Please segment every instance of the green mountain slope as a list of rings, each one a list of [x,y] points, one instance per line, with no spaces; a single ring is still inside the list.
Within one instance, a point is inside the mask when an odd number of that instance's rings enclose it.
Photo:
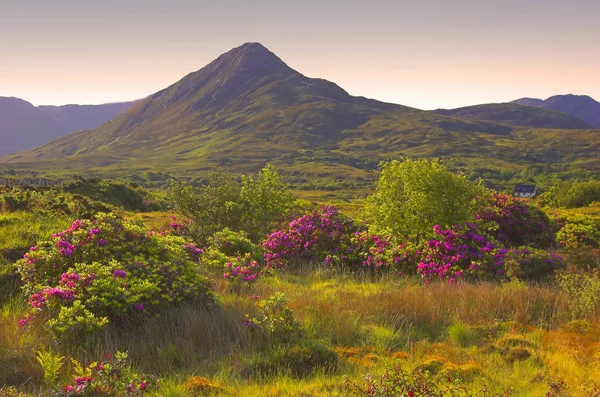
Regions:
[[[165,172],[175,176],[194,177],[198,171],[216,164],[226,166],[235,171],[252,172],[270,160],[297,183],[311,183],[317,180],[359,181],[372,178],[378,161],[405,156],[452,156],[457,166],[480,175],[492,172],[505,181],[535,166],[547,171],[598,173],[599,161],[594,154],[600,149],[600,131],[585,129],[578,130],[538,129],[452,117],[350,95],[334,83],[304,76],[289,67],[275,55],[258,43],[248,43],[224,54],[199,71],[190,74],[171,86],[151,96],[98,128],[65,136],[40,147],[0,158],[4,168],[29,169],[45,172],[98,172],[108,176],[123,176],[151,170]]]
[[[454,109],[449,110],[443,109],[434,110],[435,113],[447,116],[478,120],[490,121],[517,126],[540,128],[581,129],[592,128],[588,123],[576,117],[563,113],[557,111],[511,103],[500,103],[496,104],[485,104]]]
[[[522,98],[511,102],[518,104],[562,112],[573,116],[583,120],[595,128],[600,128],[600,103],[588,96],[582,95],[570,95],[559,95],[553,96],[545,100],[530,98]]]

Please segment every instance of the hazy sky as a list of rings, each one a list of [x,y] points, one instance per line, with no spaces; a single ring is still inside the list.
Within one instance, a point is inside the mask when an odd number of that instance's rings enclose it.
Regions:
[[[259,41],[293,68],[310,77],[321,77],[335,82],[352,94],[427,109],[506,101],[525,96],[545,98],[554,94],[574,93],[591,95],[600,101],[600,0],[384,0],[340,1],[316,0],[288,1],[217,0],[211,1],[153,0],[0,0],[0,96],[17,96],[36,104],[97,103],[129,100],[147,96],[175,82],[188,73],[199,69],[222,53],[245,42]]]

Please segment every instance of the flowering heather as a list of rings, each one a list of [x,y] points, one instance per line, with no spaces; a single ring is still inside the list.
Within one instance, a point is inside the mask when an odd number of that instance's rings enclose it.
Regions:
[[[529,205],[524,200],[502,194],[495,193],[491,197],[487,206],[475,214],[475,219],[481,226],[485,228],[487,233],[491,235],[502,243],[508,246],[527,246],[531,245],[541,247],[549,246],[553,240],[550,224],[550,219],[539,209]]]
[[[417,267],[417,272],[426,279],[437,278],[444,278],[452,282],[461,277],[482,278],[494,278],[503,277],[505,272],[504,265],[504,259],[507,249],[491,241],[484,235],[480,233],[475,224],[469,224],[453,229],[443,229],[438,225],[434,226],[435,239],[427,241],[422,249],[417,253],[420,257],[420,261]]]

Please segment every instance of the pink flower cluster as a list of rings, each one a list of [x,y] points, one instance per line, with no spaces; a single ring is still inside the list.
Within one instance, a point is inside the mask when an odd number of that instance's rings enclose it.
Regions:
[[[504,260],[507,250],[496,245],[478,231],[476,225],[472,224],[458,226],[454,229],[443,229],[438,225],[434,226],[435,239],[427,241],[424,247],[417,253],[420,257],[420,261],[417,266],[417,272],[426,279],[435,278],[447,278],[451,283],[461,276],[469,276],[479,278],[500,277],[504,275]]]
[[[268,268],[281,268],[293,260],[308,259],[322,261],[334,250],[344,244],[341,240],[350,238],[358,229],[352,220],[343,217],[339,214],[338,210],[331,206],[327,206],[312,214],[303,216],[289,223],[287,230],[278,231],[273,233],[263,242],[264,256]]]
[[[246,260],[242,260],[241,258],[236,258],[235,263],[229,262],[226,265],[226,271],[222,277],[230,281],[239,280],[247,282],[251,282],[255,281],[262,270],[261,265],[257,261],[246,258]]]

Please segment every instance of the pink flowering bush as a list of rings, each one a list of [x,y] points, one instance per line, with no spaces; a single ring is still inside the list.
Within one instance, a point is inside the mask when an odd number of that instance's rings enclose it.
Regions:
[[[416,271],[424,278],[429,280],[434,278],[447,279],[452,282],[459,278],[464,277],[479,279],[501,278],[505,275],[504,258],[508,250],[490,239],[479,231],[475,224],[468,224],[452,229],[443,229],[438,225],[434,226],[435,238],[426,242],[417,254],[420,258]]]
[[[550,220],[544,212],[537,208],[528,204],[524,200],[502,194],[495,193],[490,198],[487,205],[482,209],[476,212],[475,217],[478,224],[485,229],[488,234],[507,246],[530,246],[545,247],[550,245],[554,241]]]
[[[249,284],[254,282],[264,270],[260,263],[252,258],[251,254],[249,253],[241,257],[233,257],[226,263],[223,278],[230,282],[233,285],[239,288],[244,284]]]
[[[74,360],[75,372],[72,383],[63,386],[53,395],[64,397],[80,396],[82,397],[103,396],[112,397],[133,397],[146,395],[149,388],[147,377],[139,375],[128,365],[128,355],[119,351],[115,356],[107,355],[102,363],[94,363],[86,368]]]
[[[350,219],[343,216],[333,206],[327,206],[309,215],[305,215],[290,222],[286,229],[272,233],[262,245],[267,268],[281,268],[296,264],[303,260],[315,261],[320,263],[324,262],[330,254],[343,252],[350,244],[350,240],[359,227]]]
[[[382,236],[371,233],[367,231],[360,231],[353,234],[347,242],[345,246],[335,248],[329,251],[324,263],[329,264],[335,264],[343,268],[349,267],[354,269],[367,268],[376,271],[387,269],[395,270],[400,274],[414,274],[416,269],[415,255],[416,247],[411,241],[405,238],[395,238]]]
[[[52,241],[38,243],[15,265],[22,279],[31,310],[27,320],[40,316],[56,337],[82,337],[99,329],[109,323],[122,324],[135,320],[138,315],[153,312],[162,306],[188,299],[212,300],[213,295],[207,286],[206,280],[199,272],[199,261],[202,250],[180,237],[153,233],[139,224],[123,220],[111,214],[99,214],[96,220],[76,220],[67,230],[55,234]]]

